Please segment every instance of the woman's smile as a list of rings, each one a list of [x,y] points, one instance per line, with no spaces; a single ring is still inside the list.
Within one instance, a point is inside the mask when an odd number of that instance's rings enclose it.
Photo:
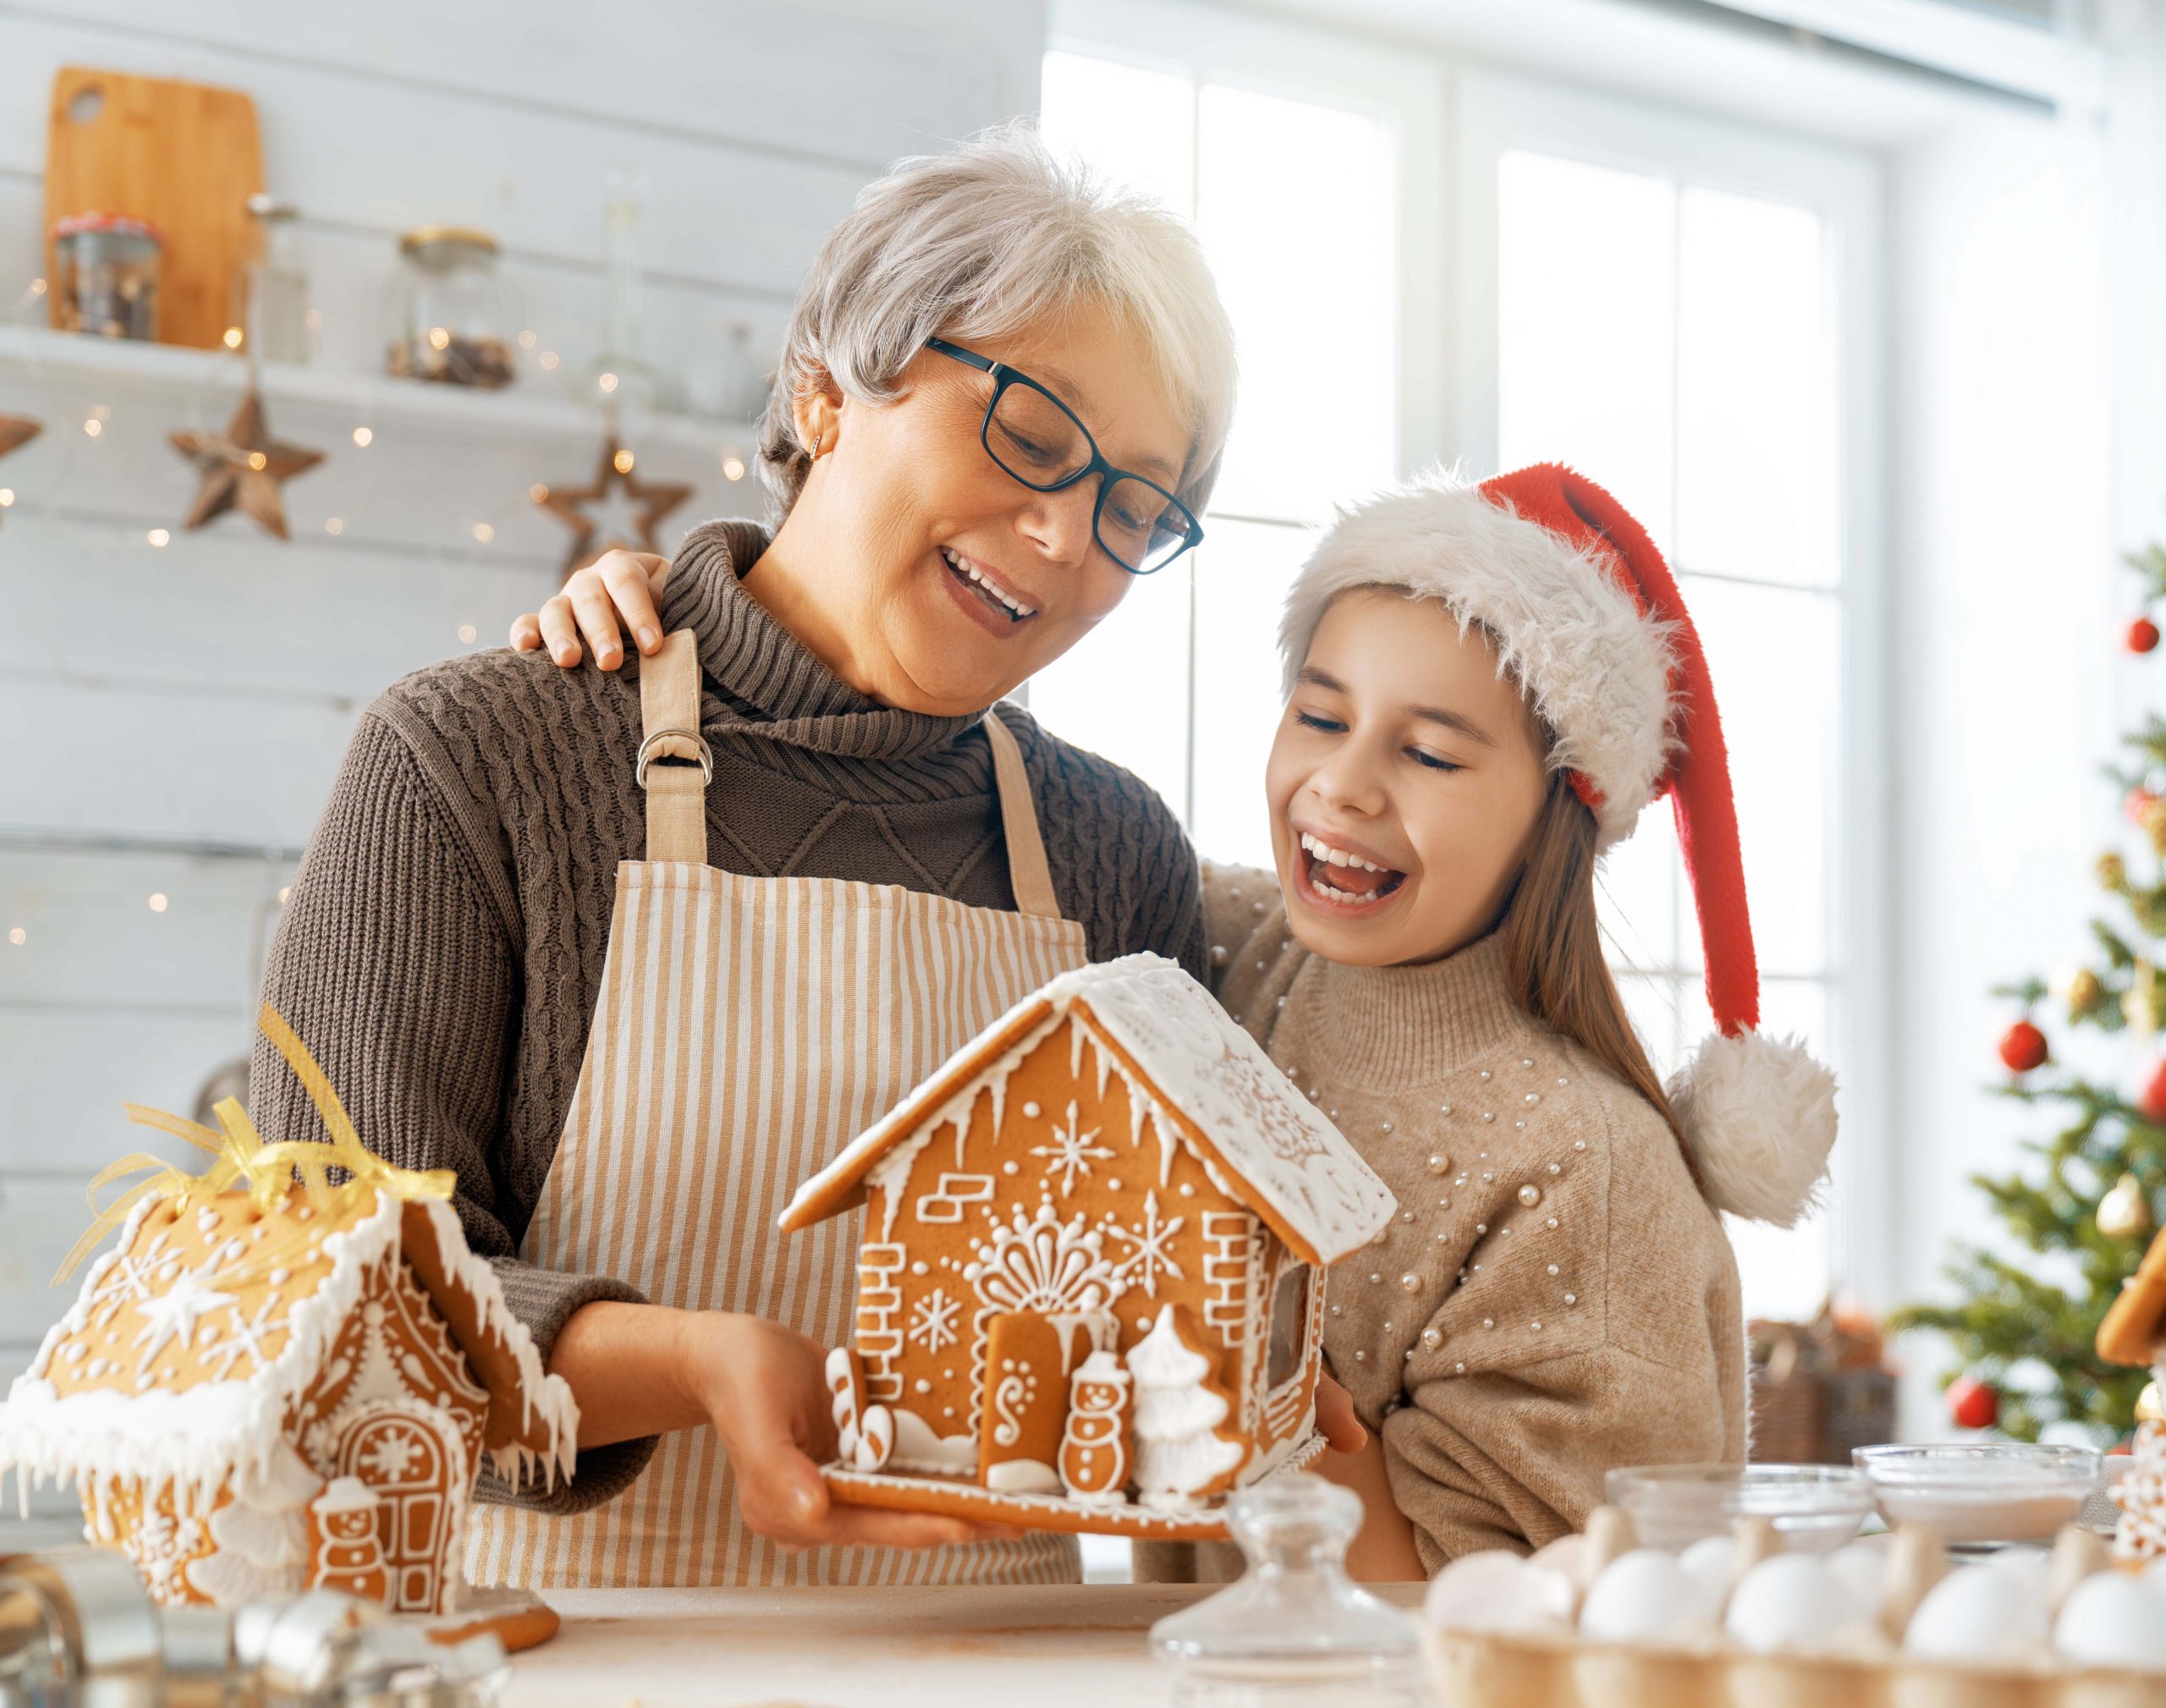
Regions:
[[[1025,598],[995,570],[949,546],[938,547],[952,588],[966,611],[995,634],[1003,636],[1038,615],[1039,605]]]

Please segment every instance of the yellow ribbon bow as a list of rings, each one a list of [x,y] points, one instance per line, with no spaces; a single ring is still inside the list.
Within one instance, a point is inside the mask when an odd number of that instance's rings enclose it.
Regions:
[[[452,1170],[411,1171],[395,1167],[367,1149],[320,1066],[281,1015],[267,1002],[259,1012],[259,1024],[305,1088],[329,1133],[330,1143],[306,1140],[266,1144],[239,1101],[228,1096],[213,1107],[221,1131],[156,1108],[124,1104],[129,1120],[184,1140],[217,1159],[201,1173],[195,1176],[151,1153],[135,1152],[110,1164],[91,1182],[87,1195],[94,1219],[53,1278],[55,1286],[64,1281],[105,1236],[122,1223],[143,1198],[177,1192],[214,1195],[243,1181],[256,1205],[267,1209],[289,1192],[297,1177],[310,1202],[320,1209],[329,1204],[335,1192],[365,1186],[396,1199],[451,1198],[458,1178]],[[106,1187],[134,1174],[146,1174],[101,1210],[96,1195]],[[343,1168],[349,1178],[344,1186],[334,1186],[329,1173]]]

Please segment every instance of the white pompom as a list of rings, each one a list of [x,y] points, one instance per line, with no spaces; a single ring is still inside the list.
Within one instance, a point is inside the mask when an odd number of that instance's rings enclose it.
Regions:
[[[1668,1084],[1668,1096],[1711,1203],[1718,1210],[1784,1227],[1793,1227],[1816,1203],[1836,1134],[1835,1077],[1798,1041],[1750,1032],[1734,1037],[1710,1036]]]

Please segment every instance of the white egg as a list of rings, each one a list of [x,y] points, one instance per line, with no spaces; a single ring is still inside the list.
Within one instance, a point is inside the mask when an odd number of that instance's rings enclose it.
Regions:
[[[1884,1593],[1888,1557],[1885,1537],[1848,1543],[1825,1556],[1826,1563],[1865,1607],[1877,1607]]]
[[[1579,1631],[1588,1640],[1608,1642],[1662,1642],[1682,1639],[1710,1623],[1718,1603],[1674,1554],[1643,1547],[1621,1555],[1597,1576],[1588,1590],[1581,1613]]]
[[[1982,1562],[1986,1568],[2014,1579],[2038,1606],[2046,1606],[2052,1599],[2053,1563],[2052,1551],[2043,1547],[2020,1546],[2006,1547],[1987,1555]]]
[[[1449,1563],[1430,1584],[1424,1606],[1428,1619],[1442,1629],[1476,1632],[1525,1632],[1561,1628],[1569,1623],[1576,1591],[1564,1576],[1501,1549],[1464,1556]]]
[[[2166,1595],[2166,1555],[2152,1561],[2140,1574],[2139,1581]]]
[[[1757,1653],[1785,1650],[1822,1653],[1869,1641],[1871,1609],[1820,1557],[1784,1553],[1760,1562],[1741,1578],[1729,1601],[1725,1620],[1726,1633],[1738,1645]]]
[[[1556,1572],[1583,1590],[1592,1576],[1589,1539],[1584,1533],[1574,1532],[1559,1537],[1536,1551],[1529,1558],[1528,1563]]]
[[[1736,1542],[1729,1536],[1711,1536],[1696,1540],[1685,1548],[1679,1557],[1679,1564],[1699,1587],[1710,1613],[1719,1609],[1729,1590],[1736,1551]]]
[[[1941,1579],[1921,1601],[1904,1635],[1904,1648],[1910,1654],[1932,1660],[1993,1661],[2020,1660],[2044,1641],[2048,1634],[2047,1601],[2042,1587],[2031,1584],[2028,1573],[1978,1566],[1959,1568]]]
[[[2111,1569],[2094,1574],[2077,1584],[2064,1602],[2053,1633],[2054,1647],[2064,1656],[2080,1664],[2166,1672],[2166,1620],[2159,1617],[2159,1596],[2153,1586]]]

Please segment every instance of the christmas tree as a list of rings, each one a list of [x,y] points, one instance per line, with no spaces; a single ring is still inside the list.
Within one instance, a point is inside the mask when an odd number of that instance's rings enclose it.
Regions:
[[[2166,721],[2154,715],[2123,741],[2130,758],[2125,771],[2109,767],[2144,849],[2141,876],[2119,851],[2098,858],[2096,879],[2111,901],[2092,925],[2092,962],[2053,990],[2035,978],[1996,991],[2024,1007],[1998,1046],[2009,1077],[1998,1093],[2063,1118],[2052,1136],[2025,1143],[2026,1163],[2009,1175],[1972,1177],[2010,1234],[2043,1260],[2034,1266],[1971,1244],[1959,1248],[1947,1271],[1962,1294],[1951,1306],[1915,1306],[1894,1314],[1891,1326],[1941,1330],[1962,1360],[1947,1389],[1954,1421],[2033,1441],[2048,1423],[2074,1422],[2105,1443],[2125,1436],[2134,1425],[2148,1375],[2104,1362],[2092,1344],[2100,1318],[2144,1255],[2166,1188],[2166,1060],[2160,1059],[2158,1035],[2166,1026]],[[2059,1063],[2038,1020],[2051,1001],[2069,1027],[2130,1034],[2141,1041],[2126,1083],[2097,1081]],[[2147,607],[2166,599],[2166,549],[2155,546],[2127,559],[2142,579]],[[2123,640],[2130,652],[2147,656],[2158,647],[2162,631],[2147,614],[2130,622]]]

